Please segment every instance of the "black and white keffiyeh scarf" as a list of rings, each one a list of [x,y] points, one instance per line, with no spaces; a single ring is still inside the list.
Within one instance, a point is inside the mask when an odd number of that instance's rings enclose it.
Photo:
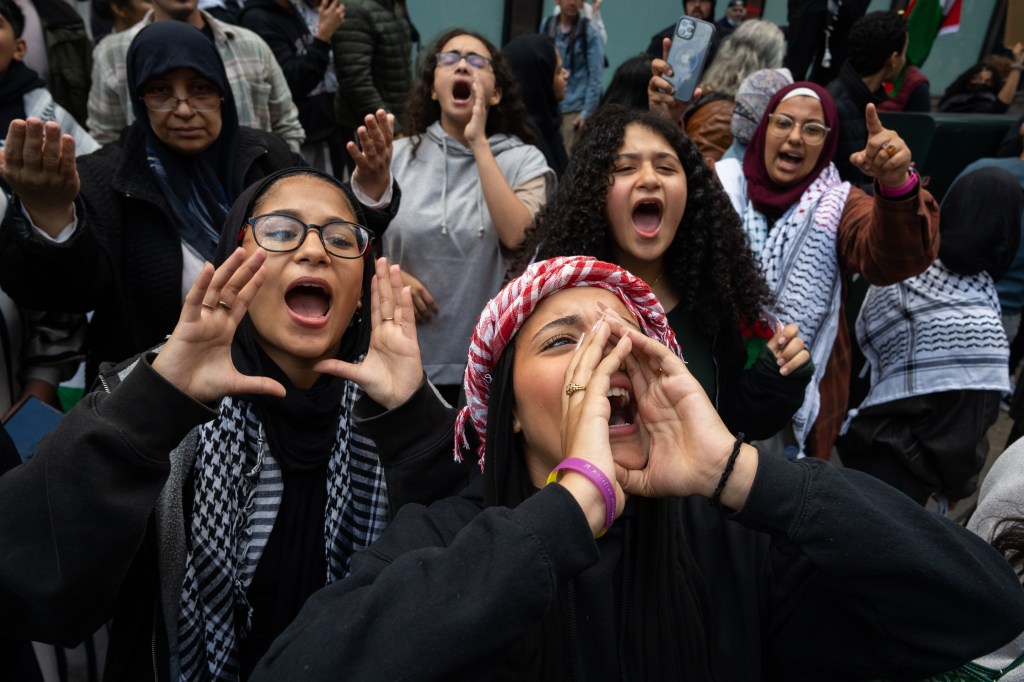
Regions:
[[[270,449],[252,403],[227,397],[221,404],[220,417],[201,427],[195,465],[195,493],[191,522],[191,544],[187,555],[178,626],[181,680],[237,680],[239,671],[239,640],[247,634],[252,614],[245,595],[273,528],[283,491],[281,470]],[[387,523],[387,496],[383,474],[373,442],[361,435],[353,426],[352,409],[362,392],[355,384],[346,381],[336,435],[328,465],[324,539],[328,584],[347,575],[352,554],[374,542]]]
[[[742,216],[745,229],[761,263],[769,286],[776,297],[778,318],[799,325],[799,334],[809,350],[815,367],[814,375],[806,388],[804,402],[793,418],[794,433],[802,450],[820,407],[819,386],[838,331],[841,299],[841,284],[836,242],[840,223],[851,185],[842,181],[834,165],[830,163],[802,194],[797,202],[769,230],[767,219],[748,202]]]
[[[992,277],[985,271],[972,275],[956,274],[937,259],[925,272],[893,285],[870,288],[856,323],[857,338],[870,367],[871,388],[858,409],[851,410],[844,429],[861,409],[909,397],[953,390],[989,390],[1008,391],[1008,341],[1001,321],[999,300]]]

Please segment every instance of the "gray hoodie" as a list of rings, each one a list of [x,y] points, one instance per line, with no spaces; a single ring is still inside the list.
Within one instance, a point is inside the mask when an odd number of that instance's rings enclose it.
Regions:
[[[481,309],[500,289],[508,266],[486,204],[472,151],[444,132],[437,121],[426,130],[414,157],[412,139],[406,138],[395,141],[392,171],[403,192],[400,209],[384,236],[384,255],[422,282],[436,301],[440,312],[430,322],[418,326],[417,332],[426,375],[434,384],[453,385],[462,383],[471,335]],[[542,152],[514,136],[496,135],[489,138],[490,147],[504,176],[513,188],[544,174],[550,192],[554,185],[554,173],[548,167]]]

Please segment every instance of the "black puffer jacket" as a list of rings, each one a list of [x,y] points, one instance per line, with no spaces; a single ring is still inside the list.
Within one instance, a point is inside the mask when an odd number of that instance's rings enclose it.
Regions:
[[[306,143],[321,142],[331,136],[335,130],[333,103],[334,95],[319,87],[330,65],[330,44],[315,37],[309,30],[299,13],[291,8],[285,9],[273,0],[248,0],[239,17],[239,24],[253,31],[267,42],[284,74],[294,101],[299,111],[299,119],[306,134]]]
[[[382,107],[400,119],[411,80],[410,52],[411,48],[411,28],[405,8],[395,0],[347,0],[346,5],[346,21],[334,35],[332,41],[339,86],[335,101],[335,113],[338,124],[349,129],[361,125],[364,116]]]
[[[827,85],[827,89],[836,104],[839,120],[839,139],[834,161],[842,179],[864,188],[870,188],[873,180],[850,163],[850,155],[864,149],[868,138],[865,120],[865,108],[868,103],[878,104],[886,99],[883,92],[872,93],[848,62],[844,62],[838,77]]]

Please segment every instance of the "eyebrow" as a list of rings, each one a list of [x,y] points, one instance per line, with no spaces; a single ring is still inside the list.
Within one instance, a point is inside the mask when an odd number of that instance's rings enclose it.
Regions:
[[[578,327],[583,326],[584,322],[581,316],[576,314],[572,314],[553,320],[546,324],[536,332],[532,340],[535,340],[547,331],[555,328]],[[618,316],[622,322],[638,331],[642,331],[636,323],[620,315]]]
[[[642,155],[638,153],[632,153],[625,152],[621,153],[617,153],[613,158],[613,160],[618,160],[622,158],[633,160],[638,160],[642,158]],[[664,151],[654,153],[654,158],[657,159],[669,158],[679,162],[678,157],[672,153]]]
[[[282,214],[296,219],[305,224],[305,220],[300,217],[300,213],[299,209],[283,208],[282,208],[268,210],[265,214],[271,213],[276,214]],[[336,216],[331,216],[323,220],[322,224],[327,224],[333,222],[340,222],[353,223],[358,222],[352,219]]]
[[[822,125],[826,125],[826,123],[823,119],[812,116],[801,121],[801,123],[809,122],[813,122],[818,123]],[[782,112],[777,112],[776,111],[777,115],[783,116],[792,120],[796,123],[797,120],[793,115]]]

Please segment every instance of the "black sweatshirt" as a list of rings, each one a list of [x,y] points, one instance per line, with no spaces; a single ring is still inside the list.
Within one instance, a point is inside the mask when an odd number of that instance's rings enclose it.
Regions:
[[[954,667],[1007,642],[1024,628],[1024,592],[1006,561],[985,542],[946,519],[925,511],[901,493],[870,477],[816,460],[787,461],[763,455],[745,508],[732,514],[709,506],[703,497],[678,500],[686,537],[709,590],[714,612],[713,634],[723,662],[722,680],[918,679]],[[376,544],[354,556],[352,575],[317,592],[260,663],[251,679],[466,680],[490,679],[500,669],[511,643],[536,626],[569,580],[595,581],[590,571],[603,572],[610,583],[615,573],[600,560],[623,535],[611,532],[596,542],[578,504],[562,486],[547,486],[515,508],[483,508],[479,479],[460,495],[426,506],[406,505]],[[409,404],[399,423],[380,416],[367,433],[383,428],[394,434],[390,442],[374,437],[380,447],[426,443],[451,425],[415,418]],[[619,668],[616,655],[584,628],[577,644],[583,659],[598,661],[613,675]]]

